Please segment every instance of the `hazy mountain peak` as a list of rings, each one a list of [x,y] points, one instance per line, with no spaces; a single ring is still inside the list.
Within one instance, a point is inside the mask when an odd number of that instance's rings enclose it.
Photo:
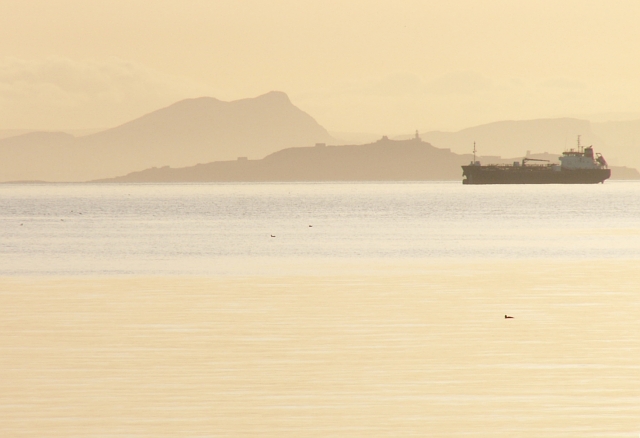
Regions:
[[[214,97],[205,96],[194,98],[189,98],[181,100],[170,105],[164,109],[176,107],[201,107],[214,106],[217,104],[225,105],[239,103],[263,103],[271,105],[280,104],[280,105],[284,104],[294,106],[286,93],[279,91],[270,91],[270,92],[254,97],[228,101],[221,100]]]
[[[278,111],[297,111],[304,112],[293,104],[286,93],[279,91],[270,91],[270,92],[251,98],[247,98],[229,102],[229,104],[239,107],[247,108],[249,107],[257,109],[269,109],[269,111],[277,110]]]
[[[457,153],[467,153],[473,150],[474,144],[477,144],[477,150],[482,154],[510,157],[525,156],[527,151],[536,152],[552,152],[558,154],[567,149],[576,146],[578,135],[581,135],[581,145],[594,145],[601,153],[603,144],[603,140],[594,134],[589,121],[568,117],[551,119],[547,118],[524,120],[510,120],[494,122],[468,128],[455,132],[433,131],[421,134],[423,139],[438,147],[446,147]]]
[[[86,180],[126,173],[155,166],[183,167],[207,162],[233,160],[238,157],[261,158],[282,148],[314,145],[316,143],[333,143],[335,139],[307,113],[295,106],[284,92],[273,91],[257,97],[226,102],[210,97],[185,99],[119,126],[84,137],[64,139],[65,134],[27,134],[22,142],[5,140],[0,140],[0,180]]]
[[[184,99],[174,103],[166,107],[150,113],[151,114],[155,113],[159,111],[174,110],[182,111],[189,108],[198,109],[209,108],[218,106],[222,104],[226,104],[227,102],[222,101],[213,97],[203,96],[201,97]]]
[[[281,103],[292,104],[288,96],[285,92],[279,91],[274,90],[259,96],[253,99],[266,101],[274,103]]]

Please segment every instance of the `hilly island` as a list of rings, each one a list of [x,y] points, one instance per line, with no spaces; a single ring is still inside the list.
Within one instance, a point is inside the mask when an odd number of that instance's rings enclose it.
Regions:
[[[484,163],[506,164],[527,157],[556,161],[560,152],[571,146],[576,135],[581,135],[586,142],[594,144],[615,164],[620,163],[628,166],[611,166],[613,179],[640,179],[640,173],[632,167],[640,167],[633,142],[628,140],[640,132],[640,121],[634,122],[598,124],[584,120],[568,118],[497,122],[454,132],[431,131],[409,136],[387,137],[365,144],[346,144],[319,124],[314,118],[294,105],[284,92],[272,92],[253,98],[225,102],[209,97],[183,100],[119,126],[87,135],[77,136],[62,132],[26,132],[0,139],[0,182],[23,181],[74,182],[96,181],[104,182],[327,181],[400,181],[461,180],[461,166],[470,162],[473,142],[477,140],[483,153],[479,158]]]
[[[361,145],[328,146],[322,143],[312,147],[289,148],[272,154],[260,160],[250,160],[244,156],[232,161],[221,161],[180,168],[156,167],[118,177],[93,181],[98,182],[129,183],[212,182],[287,182],[338,181],[437,181],[460,180],[461,166],[468,163],[473,158],[472,154],[456,154],[447,149],[437,148],[417,137],[410,140],[392,140],[384,137],[377,142]],[[636,169],[613,166],[612,171],[613,179],[640,179],[640,174]],[[514,159],[505,159],[495,156],[479,156],[480,160],[498,164],[512,163]],[[528,157],[556,161],[558,156],[550,154],[535,154]]]
[[[439,149],[417,138],[410,140],[392,140],[384,137],[377,142],[363,145],[330,146],[320,143],[312,147],[288,148],[271,154],[260,160],[250,160],[245,157],[240,157],[233,161],[222,161],[181,168],[162,167],[131,173],[125,176],[100,181],[104,182],[191,182],[226,181],[230,182],[305,181],[371,181],[448,180],[459,178],[460,165],[472,157],[454,154],[447,149]]]

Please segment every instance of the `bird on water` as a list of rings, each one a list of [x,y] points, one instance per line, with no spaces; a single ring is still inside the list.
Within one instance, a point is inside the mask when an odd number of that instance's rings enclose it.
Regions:
[[[504,318],[507,319],[512,319],[515,317],[511,316],[505,314]]]

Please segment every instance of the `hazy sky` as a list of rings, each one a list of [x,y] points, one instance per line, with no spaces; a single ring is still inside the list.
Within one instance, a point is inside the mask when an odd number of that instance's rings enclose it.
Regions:
[[[531,1],[475,0],[463,1],[267,0],[263,1],[231,0],[1,0],[0,5],[0,129],[17,128],[75,129],[114,126],[183,98],[207,95],[227,100],[256,96],[272,90],[281,90],[329,130],[395,134],[428,129],[458,129],[490,121],[616,112],[640,116],[640,59],[636,49],[640,41],[640,1],[541,0]]]

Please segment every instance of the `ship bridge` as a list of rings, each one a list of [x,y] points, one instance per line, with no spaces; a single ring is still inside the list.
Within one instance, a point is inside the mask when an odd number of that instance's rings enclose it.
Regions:
[[[592,145],[581,150],[573,150],[565,151],[559,159],[561,162],[561,167],[568,170],[579,169],[595,169],[606,168],[607,164],[601,154],[594,155],[594,151]]]

